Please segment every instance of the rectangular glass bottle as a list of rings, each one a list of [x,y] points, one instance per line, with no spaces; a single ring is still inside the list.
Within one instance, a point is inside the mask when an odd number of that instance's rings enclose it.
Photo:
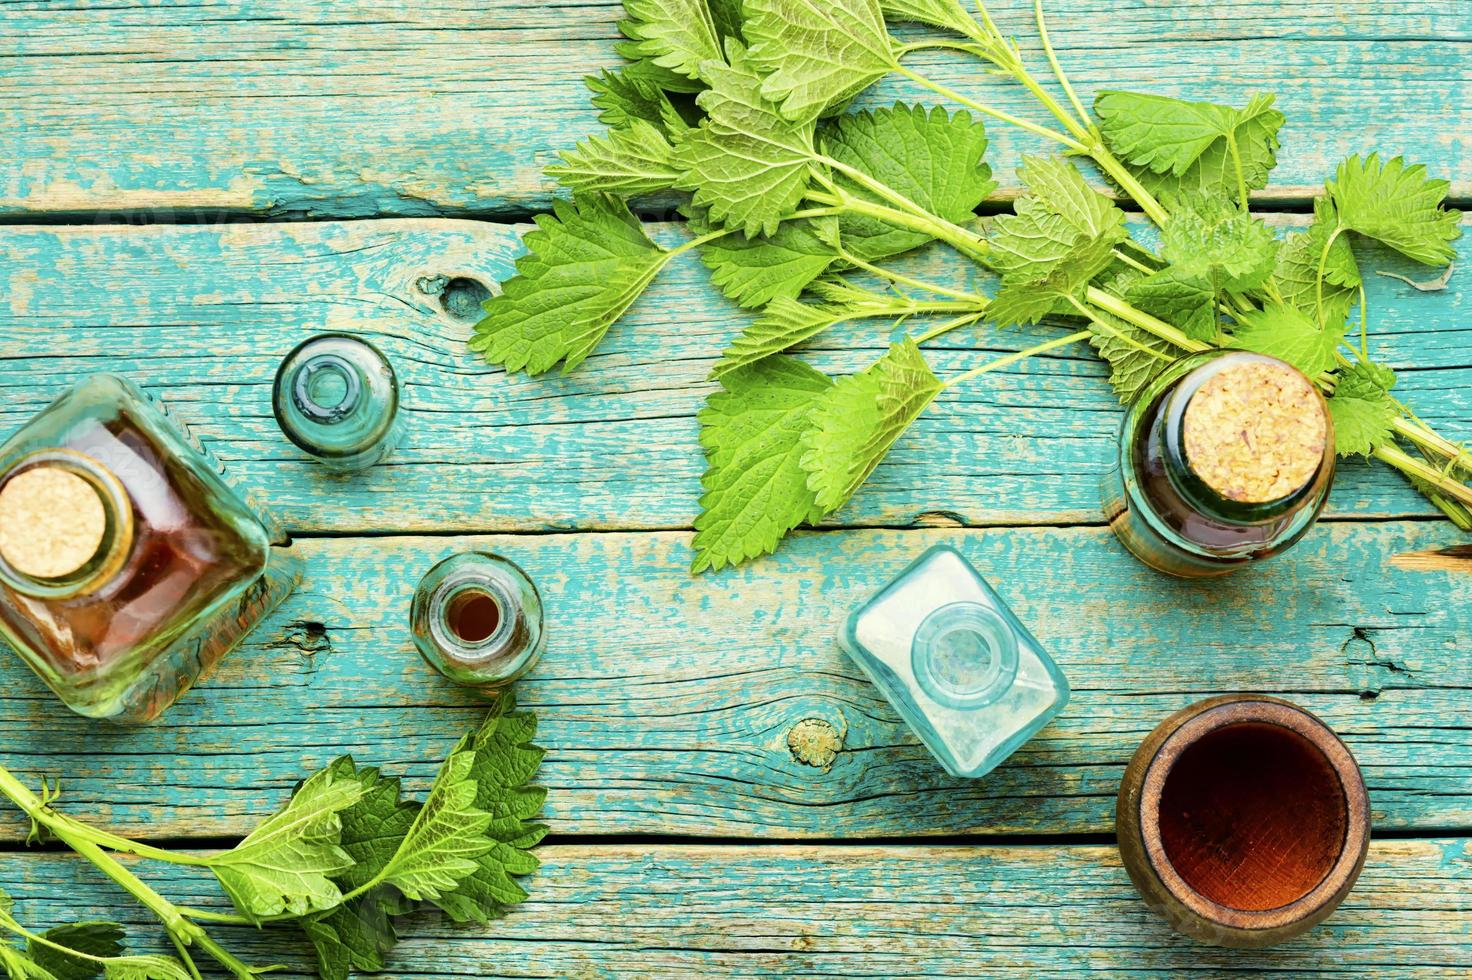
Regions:
[[[940,544],[928,550],[890,584],[850,617],[841,643],[951,775],[976,778],[991,771],[1056,716],[1068,702],[1069,685],[1059,668],[996,592],[958,551]]]
[[[71,709],[82,715],[128,722],[150,721],[175,702],[290,593],[300,579],[299,563],[286,551],[272,546],[272,527],[225,482],[218,468],[161,407],[124,379],[99,374],[66,393],[0,446],[0,634]]]

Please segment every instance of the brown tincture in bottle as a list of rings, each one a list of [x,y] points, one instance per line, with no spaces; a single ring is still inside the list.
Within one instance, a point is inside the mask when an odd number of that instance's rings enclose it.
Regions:
[[[1323,397],[1302,373],[1277,359],[1250,353],[1217,351],[1185,358],[1168,368],[1142,391],[1126,415],[1119,442],[1119,463],[1105,478],[1105,511],[1112,528],[1129,549],[1153,568],[1181,576],[1217,575],[1282,551],[1305,534],[1326,502],[1334,471],[1333,430]]]
[[[7,443],[0,459],[0,632],[74,711],[133,722],[149,720],[176,700],[288,593],[298,577],[295,562],[271,548],[267,528],[154,404],[126,382],[104,376],[87,382],[59,400]]]

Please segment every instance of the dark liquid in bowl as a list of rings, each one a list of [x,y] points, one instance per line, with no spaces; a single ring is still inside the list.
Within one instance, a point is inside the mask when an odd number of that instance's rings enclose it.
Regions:
[[[1165,779],[1160,804],[1160,840],[1173,867],[1189,886],[1208,899],[1232,909],[1258,911],[1279,908],[1303,897],[1323,881],[1341,855],[1347,831],[1348,808],[1343,788],[1328,759],[1312,743],[1295,732],[1276,725],[1248,722],[1228,725],[1206,735],[1182,753]]]

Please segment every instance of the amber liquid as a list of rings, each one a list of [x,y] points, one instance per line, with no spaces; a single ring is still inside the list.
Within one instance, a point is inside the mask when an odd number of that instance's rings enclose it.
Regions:
[[[157,649],[176,638],[223,596],[235,596],[259,577],[262,565],[259,553],[210,508],[211,493],[188,468],[159,447],[150,436],[125,414],[97,424],[74,428],[66,446],[104,464],[124,486],[132,500],[134,531],[131,550],[122,569],[94,592],[64,600],[37,599],[6,590],[11,604],[0,603],[0,613],[9,629],[26,638],[61,673],[73,675],[104,670],[135,651]]]

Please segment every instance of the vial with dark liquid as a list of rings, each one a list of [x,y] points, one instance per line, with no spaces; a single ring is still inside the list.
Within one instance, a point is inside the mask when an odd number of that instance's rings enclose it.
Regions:
[[[314,337],[295,348],[281,363],[274,382],[273,409],[281,429],[293,443],[333,471],[353,471],[368,468],[385,459],[399,442],[399,381],[389,360],[372,344],[347,334],[333,333]]]
[[[199,680],[291,591],[300,575],[290,552],[274,548],[266,521],[224,481],[218,468],[163,409],[126,380],[101,374],[59,398],[0,447],[0,634],[74,712],[133,723],[152,720]]]
[[[1189,356],[1171,365],[1142,390],[1127,411],[1119,434],[1117,463],[1104,477],[1104,513],[1116,535],[1135,556],[1160,571],[1189,578],[1219,575],[1283,551],[1307,533],[1327,501],[1335,469],[1333,427],[1323,395],[1305,375],[1281,360],[1254,353],[1213,351]]]
[[[414,643],[424,660],[448,679],[463,686],[491,689],[510,683],[528,672],[540,657],[544,643],[542,602],[536,587],[517,564],[499,556],[482,552],[467,552],[449,558],[432,568],[417,588],[411,610],[411,627]]]

